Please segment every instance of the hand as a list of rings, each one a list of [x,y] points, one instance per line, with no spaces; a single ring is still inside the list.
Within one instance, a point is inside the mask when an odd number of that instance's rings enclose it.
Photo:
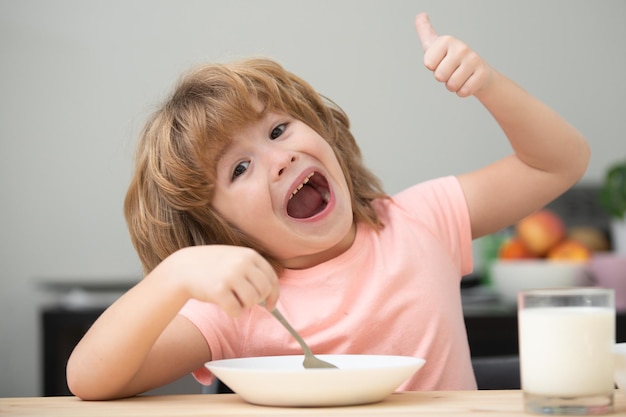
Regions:
[[[424,52],[424,62],[426,67],[434,73],[435,79],[445,84],[448,90],[455,93],[461,97],[471,96],[483,89],[491,82],[492,70],[481,57],[464,43],[450,36],[439,36],[434,30],[426,13],[421,13],[416,16],[415,24]]]
[[[206,246],[193,246],[182,249],[165,260],[162,265],[171,271],[170,275],[178,282],[183,285],[186,293],[189,297],[218,305],[231,316],[237,317],[243,310],[263,302],[269,311],[274,308],[278,299],[279,288],[277,274],[267,260],[254,250],[245,247],[222,245],[208,245]]]

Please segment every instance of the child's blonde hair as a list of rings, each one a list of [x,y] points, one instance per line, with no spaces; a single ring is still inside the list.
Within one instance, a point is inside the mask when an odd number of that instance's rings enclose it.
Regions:
[[[352,204],[355,220],[365,222],[375,228],[383,227],[371,203],[373,199],[386,197],[379,181],[363,164],[359,148],[349,130],[349,120],[346,114],[334,103],[318,94],[310,85],[275,62],[267,59],[251,59],[233,63],[204,65],[193,70],[181,79],[170,98],[150,118],[140,136],[137,150],[135,172],[126,195],[124,210],[132,241],[139,255],[146,273],[150,271],[169,255],[183,247],[210,244],[225,244],[252,247],[268,258],[277,270],[281,266],[255,242],[242,231],[227,222],[211,205],[214,192],[217,160],[235,132],[252,122],[259,120],[269,111],[283,112],[305,123],[326,139],[334,151],[345,176],[352,195]],[[260,101],[262,110],[257,107]]]

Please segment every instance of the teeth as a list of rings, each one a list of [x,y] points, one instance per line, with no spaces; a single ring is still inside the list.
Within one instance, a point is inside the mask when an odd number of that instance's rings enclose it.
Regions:
[[[330,196],[330,192],[329,191],[325,191],[322,196],[323,199],[325,203],[328,203],[329,201]]]
[[[289,198],[290,199],[300,190],[304,187],[304,185],[308,183],[310,179],[314,174],[315,173],[312,173],[308,175],[299,186],[297,186],[295,190],[294,190]]]

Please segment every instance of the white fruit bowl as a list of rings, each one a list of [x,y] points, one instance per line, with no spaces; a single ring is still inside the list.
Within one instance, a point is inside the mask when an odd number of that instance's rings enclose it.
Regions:
[[[493,289],[503,303],[513,305],[517,304],[518,292],[529,289],[556,288],[587,286],[591,285],[587,270],[587,263],[578,261],[561,261],[541,259],[525,259],[523,260],[497,260],[490,267],[490,276]]]

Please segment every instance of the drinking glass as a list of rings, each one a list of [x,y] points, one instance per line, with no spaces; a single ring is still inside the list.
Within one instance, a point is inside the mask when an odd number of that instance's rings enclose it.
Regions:
[[[571,288],[529,290],[520,292],[518,296],[518,319],[521,380],[525,410],[530,413],[555,415],[595,415],[611,413],[613,409],[614,382],[613,377],[613,347],[615,343],[615,316],[614,289],[584,288]]]

